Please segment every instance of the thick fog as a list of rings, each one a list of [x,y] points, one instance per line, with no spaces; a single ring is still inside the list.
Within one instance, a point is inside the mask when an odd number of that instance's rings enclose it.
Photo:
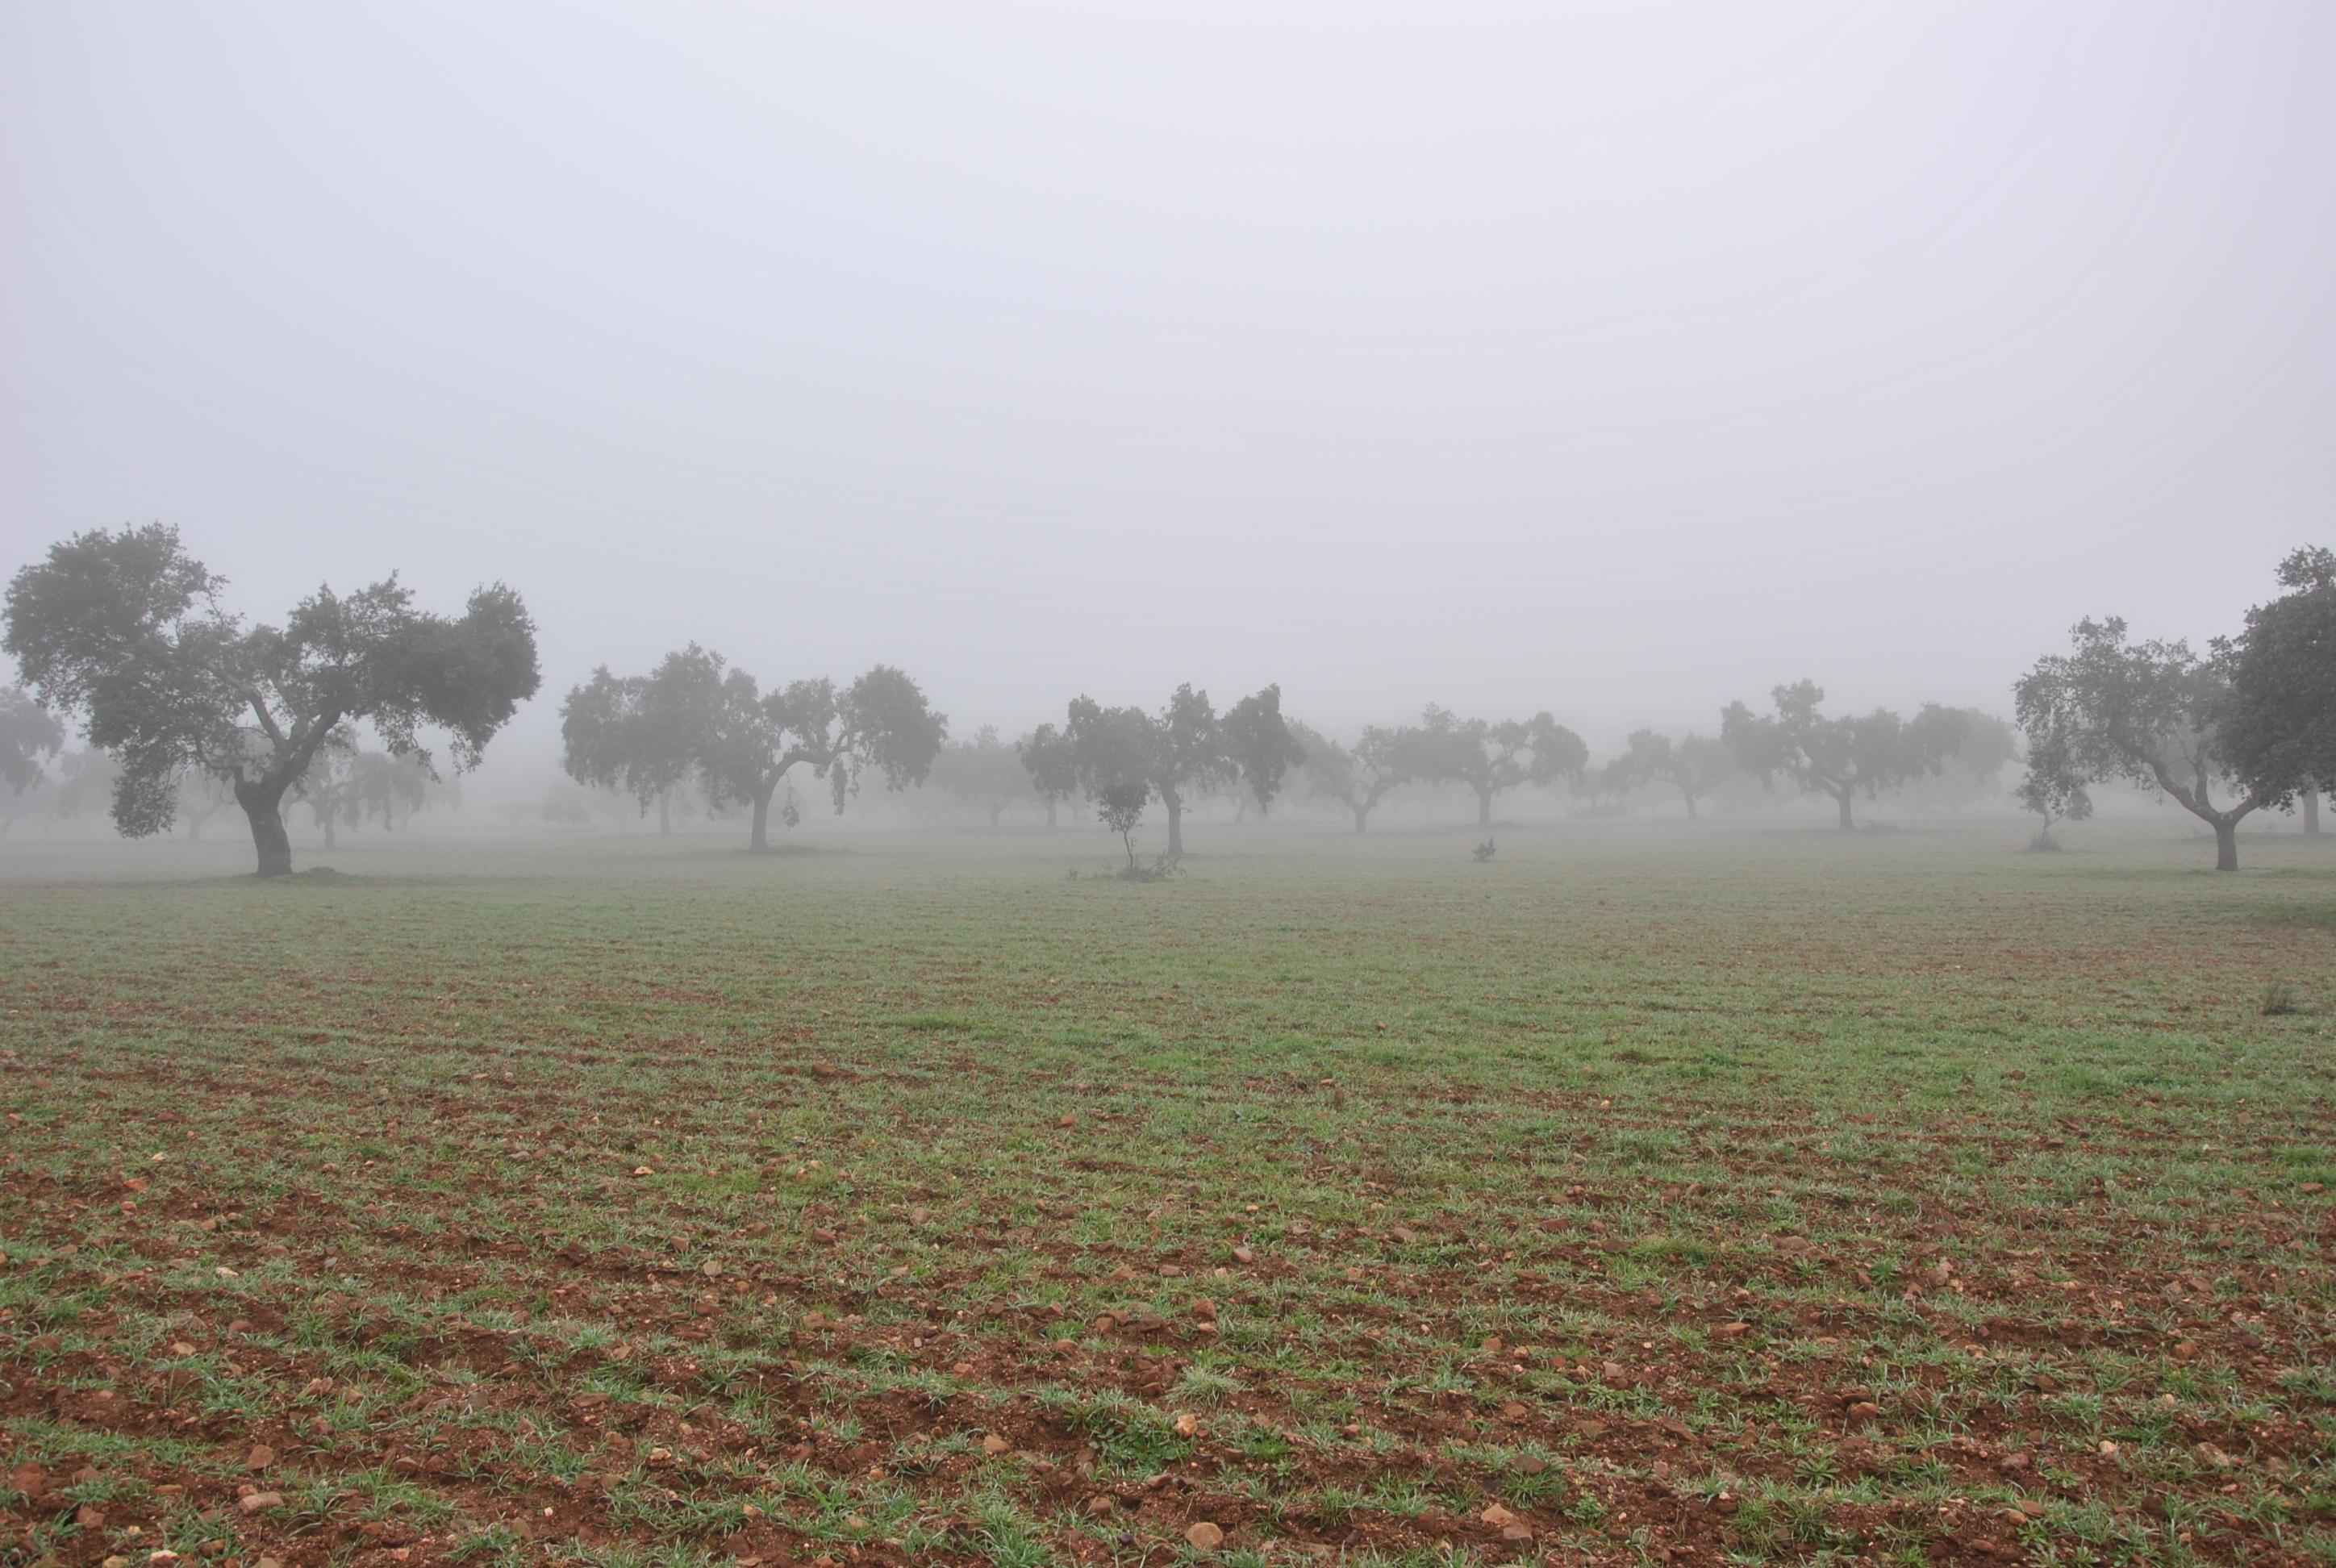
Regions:
[[[266,618],[323,579],[348,588],[398,569],[433,609],[496,577],[520,588],[540,624],[545,689],[495,750],[548,773],[560,695],[600,661],[629,672],[696,638],[774,681],[900,663],[964,732],[1055,717],[1073,693],[1153,706],[1187,678],[1224,698],[1279,680],[1290,713],[1338,731],[1443,704],[1494,716],[1549,707],[1603,751],[1633,724],[1712,728],[1721,703],[1811,675],[1844,706],[1941,700],[2008,711],[2008,682],[2083,613],[2125,613],[2146,636],[2232,631],[2282,555],[2336,518],[2336,9],[2321,3],[1874,5],[613,6],[13,4],[0,18],[0,570],[76,530],[166,521]]]

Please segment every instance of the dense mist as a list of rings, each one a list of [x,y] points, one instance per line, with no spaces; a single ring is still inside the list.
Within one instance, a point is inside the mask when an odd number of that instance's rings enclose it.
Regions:
[[[694,639],[777,682],[895,664],[914,673],[959,735],[1058,718],[1072,696],[1152,706],[1185,680],[1228,699],[1278,681],[1292,713],[1339,735],[1441,704],[1494,716],[1551,710],[1605,755],[1636,726],[1713,728],[1722,705],[1806,676],[1845,707],[1940,702],[2007,712],[2010,680],[2081,613],[2125,614],[2143,636],[2226,633],[2336,502],[2336,14],[2319,5],[1406,10],[1359,8],[400,6],[378,11],[261,5],[13,6],[1,18],[0,563],[10,570],[78,530],[172,522],[243,611],[271,619],[323,579],[350,589],[394,571],[436,609],[498,578],[521,589],[540,628],[544,685],[487,764],[533,784],[555,765],[558,698],[599,664],[635,669]]]

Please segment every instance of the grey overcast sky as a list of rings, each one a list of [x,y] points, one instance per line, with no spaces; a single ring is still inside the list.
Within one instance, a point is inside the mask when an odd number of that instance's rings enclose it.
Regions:
[[[255,613],[400,569],[430,606],[503,577],[540,619],[547,687],[519,730],[539,755],[565,689],[599,661],[629,670],[694,638],[773,679],[904,664],[959,723],[1031,724],[1076,691],[1152,705],[1186,678],[1225,698],[1279,679],[1291,712],[1340,730],[1437,701],[1492,716],[1548,706],[1603,748],[1636,722],[1709,727],[1721,703],[1806,674],[1855,706],[1940,698],[2008,709],[2007,682],[2082,613],[2121,612],[2151,635],[2231,630],[2291,546],[2336,535],[2336,4],[2172,4],[842,5],[6,3],[0,5],[0,571],[82,528],[170,521]]]

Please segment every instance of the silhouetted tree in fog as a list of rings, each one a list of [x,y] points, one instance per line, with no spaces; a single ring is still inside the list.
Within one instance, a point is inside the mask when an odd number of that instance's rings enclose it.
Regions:
[[[1071,701],[1064,733],[1072,749],[1082,790],[1099,803],[1105,789],[1142,782],[1162,801],[1169,823],[1168,855],[1183,855],[1182,818],[1188,795],[1239,778],[1261,805],[1269,803],[1299,749],[1280,716],[1278,687],[1270,687],[1236,706],[1241,723],[1230,732],[1205,694],[1182,685],[1157,716],[1133,706],[1105,708],[1085,695]]]
[[[2263,803],[2234,777],[2225,724],[2232,711],[2228,652],[2203,660],[2184,641],[2128,643],[2123,619],[2084,619],[2071,631],[2072,652],[2042,657],[2015,686],[2018,719],[2028,739],[2028,776],[2020,788],[2022,801],[2074,799],[2074,790],[2089,782],[2119,778],[2168,795],[2214,830],[2219,872],[2237,869],[2236,825]],[[2218,785],[2238,793],[2232,806],[2216,806],[2212,795]]]
[[[1015,746],[1003,743],[994,726],[983,726],[971,741],[952,741],[942,747],[931,768],[932,784],[952,796],[984,812],[992,829],[998,827],[1003,813],[1015,801],[1033,796],[1032,781]]]
[[[516,593],[501,584],[476,589],[459,619],[417,611],[395,576],[344,597],[324,587],[292,609],[283,627],[247,625],[217,603],[223,582],[184,552],[176,529],[155,525],[112,533],[90,531],[52,547],[45,560],[19,570],[7,591],[5,648],[46,704],[83,714],[85,736],[121,762],[112,814],[122,833],[137,837],[165,830],[174,818],[180,779],[192,770],[229,781],[251,826],[261,876],[285,875],[292,867],[281,803],[339,725],[368,722],[393,754],[430,759],[417,736],[424,724],[444,726],[456,769],[474,766],[486,744],[539,685],[533,626]]]
[[[1826,716],[1817,710],[1825,694],[1812,680],[1772,689],[1773,713],[1757,716],[1739,700],[1722,712],[1722,738],[1741,765],[1767,781],[1781,770],[1807,792],[1826,794],[1836,802],[1840,828],[1854,828],[1853,800],[1859,793],[1870,799],[1918,775],[1936,774],[1962,744],[1964,722],[1954,711],[1927,703],[1912,722],[1881,707],[1863,716]]]
[[[656,685],[649,677],[618,677],[601,665],[586,683],[572,688],[562,706],[563,770],[577,782],[595,788],[618,790],[634,795],[644,816],[653,803],[657,807],[659,834],[672,833],[672,795],[696,769],[696,728],[704,714],[683,698],[696,692],[686,681]]]
[[[1141,819],[1151,793],[1150,787],[1137,779],[1103,785],[1094,797],[1098,815],[1107,828],[1122,836],[1131,872],[1136,865],[1132,836]]]
[[[2060,848],[2050,831],[2057,821],[2079,821],[2091,816],[2092,802],[2080,772],[2068,755],[2068,737],[2053,714],[2040,715],[2037,731],[2028,737],[2028,768],[2015,794],[2021,805],[2042,819],[2030,848],[2044,852]]]
[[[1366,726],[1351,750],[1294,720],[1290,725],[1292,735],[1305,755],[1299,772],[1309,795],[1337,801],[1353,814],[1355,833],[1365,833],[1369,814],[1387,794],[1407,781],[1401,765],[1401,731],[1377,726]]]
[[[189,842],[198,842],[207,823],[236,803],[232,784],[212,774],[190,772],[180,780],[175,794],[174,812],[187,821]],[[110,794],[113,784],[109,779],[107,787]]]
[[[1043,724],[1017,742],[1017,754],[1028,777],[1032,792],[1045,808],[1046,827],[1056,827],[1058,806],[1080,793],[1078,754],[1067,735],[1052,724]]]
[[[1698,799],[1718,788],[1738,766],[1726,744],[1714,737],[1691,734],[1676,743],[1652,729],[1640,729],[1630,735],[1623,760],[1633,780],[1643,784],[1667,784],[1679,791],[1690,820],[1698,818]]]
[[[18,687],[0,688],[0,838],[4,838],[16,821],[52,814],[55,810],[59,782],[50,776],[47,764],[61,752],[65,733],[60,721],[29,694]]]
[[[1433,704],[1424,713],[1421,726],[1402,738],[1409,774],[1424,782],[1464,784],[1475,793],[1479,805],[1478,825],[1491,825],[1493,801],[1498,794],[1521,784],[1552,785],[1562,778],[1579,784],[1589,761],[1586,743],[1544,711],[1529,719],[1493,723],[1481,719],[1463,719]]]
[[[1279,685],[1270,685],[1239,700],[1224,714],[1220,727],[1224,754],[1231,774],[1249,798],[1264,812],[1280,791],[1290,769],[1302,765],[1307,753],[1281,714]]]
[[[839,694],[828,678],[804,679],[764,694],[754,676],[694,643],[667,657],[623,702],[610,702],[594,692],[601,678],[571,693],[566,711],[589,715],[586,734],[606,730],[679,736],[710,806],[743,805],[751,811],[750,850],[766,851],[771,802],[791,768],[805,764],[829,783],[837,813],[867,766],[875,766],[893,789],[925,780],[946,736],[946,716],[932,710],[918,685],[898,668],[877,665]],[[586,755],[616,759],[617,772],[638,793],[656,773],[628,774],[622,739]]]
[[[62,750],[65,729],[57,718],[24,689],[13,687],[0,689],[0,787],[15,794],[27,793],[44,777],[46,760],[54,757]]]
[[[336,848],[339,826],[354,825],[361,819],[355,789],[356,747],[354,733],[343,726],[328,736],[294,787],[294,794],[308,807],[313,823],[324,832],[327,851]]]
[[[336,847],[338,830],[378,818],[385,831],[394,831],[401,816],[410,817],[427,799],[432,774],[411,760],[358,748],[355,734],[345,727],[318,752],[295,792],[308,807],[313,820],[325,833],[327,850]]]

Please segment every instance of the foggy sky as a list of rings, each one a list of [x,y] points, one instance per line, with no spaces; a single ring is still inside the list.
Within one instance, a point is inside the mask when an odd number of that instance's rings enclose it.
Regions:
[[[901,663],[966,732],[1054,717],[1074,692],[1153,706],[1184,678],[1227,700],[1278,678],[1290,712],[1336,730],[1443,703],[1494,716],[1548,706],[1604,749],[1634,723],[1713,728],[1721,703],[1806,674],[1854,706],[1939,698],[2009,711],[2008,682],[2083,613],[2124,612],[2149,636],[2228,632],[2292,546],[2336,535],[2336,8],[2326,5],[782,6],[8,3],[0,7],[0,573],[78,529],[165,520],[266,618],[323,579],[348,589],[398,569],[433,609],[495,577],[520,587],[541,626],[546,686],[503,748],[539,756],[566,688],[602,660],[628,672],[696,638],[774,680]]]

